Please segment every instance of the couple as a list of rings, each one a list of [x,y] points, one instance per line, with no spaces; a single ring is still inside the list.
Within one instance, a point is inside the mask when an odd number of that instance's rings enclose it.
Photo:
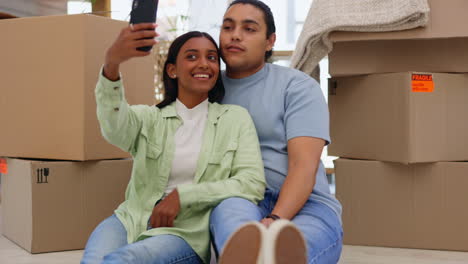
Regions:
[[[97,113],[103,135],[108,141],[131,153],[134,159],[132,174],[126,193],[126,199],[111,216],[99,224],[90,236],[81,263],[209,263],[211,240],[220,257],[220,263],[336,263],[340,257],[342,242],[341,207],[338,201],[330,194],[323,165],[320,160],[322,149],[329,141],[328,109],[319,86],[312,78],[298,71],[270,64],[265,62],[271,55],[276,36],[272,12],[263,2],[255,0],[236,0],[231,3],[225,13],[220,35],[220,50],[208,33],[190,32],[179,37],[172,43],[164,68],[165,99],[155,107],[143,106],[129,106],[125,100],[123,87],[119,73],[119,65],[130,58],[149,55],[149,52],[137,51],[135,47],[155,45],[155,24],[139,24],[123,29],[117,39],[109,49],[96,89]],[[300,247],[302,236],[305,240],[307,260],[296,260],[280,251],[281,245],[291,246],[293,251]],[[220,56],[228,67],[225,72],[220,72]],[[283,232],[281,236],[271,236],[272,231]]]

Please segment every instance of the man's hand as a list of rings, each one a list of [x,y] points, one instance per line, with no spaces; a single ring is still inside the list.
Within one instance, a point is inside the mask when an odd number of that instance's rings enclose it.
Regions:
[[[150,220],[151,228],[166,227],[173,227],[174,221],[178,214],[180,210],[180,202],[178,192],[175,188],[171,193],[154,207]]]
[[[104,68],[104,75],[111,80],[115,80],[119,77],[118,69],[120,64],[134,57],[140,57],[149,55],[151,52],[140,51],[136,49],[137,47],[152,46],[158,42],[154,38],[160,35],[154,30],[158,25],[151,23],[141,23],[139,24],[131,25],[122,29],[118,37],[106,52]]]
[[[260,222],[266,227],[268,228],[274,221],[274,219],[268,218],[263,218]]]

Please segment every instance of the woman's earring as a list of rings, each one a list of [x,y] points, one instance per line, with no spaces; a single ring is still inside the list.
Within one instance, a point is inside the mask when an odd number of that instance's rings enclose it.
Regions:
[[[177,77],[175,73],[174,75],[171,76],[174,78],[176,78]]]

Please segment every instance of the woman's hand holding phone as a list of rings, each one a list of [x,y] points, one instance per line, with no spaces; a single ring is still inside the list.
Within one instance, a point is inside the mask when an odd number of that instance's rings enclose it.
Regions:
[[[110,80],[114,81],[119,79],[119,65],[133,57],[141,57],[149,55],[151,51],[145,51],[137,50],[137,47],[148,46],[152,46],[158,42],[154,38],[160,35],[155,30],[157,25],[153,23],[141,23],[139,24],[131,25],[122,29],[118,37],[106,52],[104,68],[104,76]]]

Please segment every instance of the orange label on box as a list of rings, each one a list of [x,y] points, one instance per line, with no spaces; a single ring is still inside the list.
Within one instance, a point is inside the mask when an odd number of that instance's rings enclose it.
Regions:
[[[0,173],[5,174],[7,174],[8,170],[7,169],[7,164],[5,159],[0,159]]]
[[[412,74],[412,81],[411,83],[413,92],[433,92],[434,90],[434,84],[432,76],[432,74]]]

